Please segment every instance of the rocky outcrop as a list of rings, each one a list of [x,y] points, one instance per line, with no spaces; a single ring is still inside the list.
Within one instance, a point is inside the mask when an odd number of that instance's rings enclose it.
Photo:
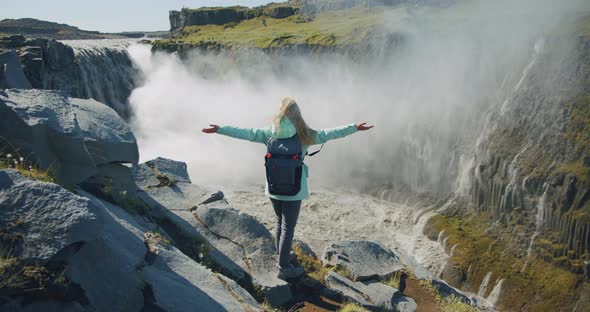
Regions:
[[[375,281],[353,282],[346,278],[335,272],[329,272],[325,280],[326,286],[342,295],[348,301],[354,302],[370,310],[387,311],[404,311],[411,312],[416,311],[416,304],[414,300],[405,296],[397,289],[387,285]]]
[[[209,195],[215,192],[190,184],[185,163],[159,158],[139,165],[135,171],[136,184],[144,191],[140,195],[143,201],[149,205],[156,216],[164,217],[188,235],[194,237],[202,237],[208,243],[206,258],[218,271],[236,281],[241,285],[252,292],[260,291],[271,305],[278,306],[287,302],[293,297],[287,283],[277,278],[276,251],[271,233],[253,217],[231,208],[225,200],[211,201]]]
[[[382,246],[375,242],[367,241],[341,241],[329,244],[324,251],[322,257],[322,261],[324,265],[339,266],[346,270],[352,277],[353,281],[364,281],[379,278],[385,278],[404,268],[399,257],[390,250]]]
[[[7,49],[13,49],[19,56],[20,64],[24,73],[30,84],[28,88],[59,90],[66,91],[69,96],[80,98],[92,98],[113,108],[123,117],[128,117],[130,112],[126,104],[127,99],[135,85],[135,79],[136,73],[129,56],[124,48],[116,47],[102,47],[98,48],[81,46],[75,49],[68,45],[51,39],[28,39],[21,35],[0,37],[0,51]],[[2,88],[26,88],[27,85],[19,84],[18,86],[8,85]]]
[[[221,25],[233,22],[238,23],[244,20],[251,19],[263,16],[274,18],[285,18],[296,14],[298,8],[291,6],[272,4],[273,5],[263,6],[251,9],[246,7],[239,6],[210,8],[206,7],[198,9],[192,9],[184,8],[180,11],[170,11],[169,16],[171,31],[175,31],[187,26],[202,25]]]
[[[4,259],[17,259],[13,261],[43,260],[37,270],[45,271],[59,270],[60,278],[70,285],[76,285],[76,293],[65,293],[69,288],[38,291],[29,295],[21,293],[0,292],[0,310],[26,311],[55,309],[77,311],[188,311],[196,306],[208,311],[252,311],[261,309],[250,294],[233,281],[204,267],[175,248],[167,237],[163,229],[141,217],[134,217],[121,208],[81,191],[76,195],[54,184],[34,181],[24,177],[15,170],[0,170],[0,227],[5,231],[17,231],[18,239],[13,242],[11,252],[3,255]],[[10,233],[2,232],[1,246],[6,253],[6,238]]]
[[[590,186],[588,179],[590,153],[587,142],[589,126],[587,120],[588,102],[583,99],[587,96],[587,79],[589,72],[586,67],[578,64],[590,64],[589,40],[582,37],[573,43],[564,38],[549,38],[537,42],[529,63],[529,70],[523,71],[519,87],[502,105],[498,113],[493,116],[492,130],[481,143],[477,152],[473,186],[471,194],[473,203],[478,211],[490,214],[494,220],[510,227],[523,225],[530,240],[531,249],[538,250],[544,259],[553,262],[555,258],[567,258],[560,264],[579,274],[583,271],[581,260],[586,260],[590,250],[590,225],[587,212],[590,204]],[[520,251],[526,255],[527,245]],[[567,47],[574,46],[573,50],[563,51]],[[547,77],[546,72],[554,73]]]
[[[25,89],[29,89],[32,87],[30,83],[27,79],[24,72],[20,65],[19,59],[17,54],[13,51],[8,51],[0,53],[0,89],[14,88]]]
[[[96,101],[70,98],[58,91],[30,90],[8,90],[0,95],[0,131],[5,140],[18,147],[21,156],[31,160],[37,160],[42,168],[56,170],[57,180],[70,184],[77,184],[97,173],[101,166],[119,163],[134,164],[138,162],[138,150],[135,138],[126,123],[110,108]]]
[[[61,250],[80,241],[90,241],[96,239],[103,228],[103,222],[97,214],[96,209],[90,201],[80,197],[52,183],[41,183],[25,178],[14,169],[0,171],[0,229],[6,229],[16,225],[19,238],[12,243],[12,254],[26,261],[40,261],[45,262],[54,257]]]

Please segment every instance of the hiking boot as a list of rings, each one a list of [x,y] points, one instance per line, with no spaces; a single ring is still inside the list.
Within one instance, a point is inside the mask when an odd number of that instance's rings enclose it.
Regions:
[[[280,279],[285,280],[287,279],[296,278],[304,274],[304,270],[300,267],[296,267],[292,265],[290,265],[286,268],[279,268],[278,277]]]

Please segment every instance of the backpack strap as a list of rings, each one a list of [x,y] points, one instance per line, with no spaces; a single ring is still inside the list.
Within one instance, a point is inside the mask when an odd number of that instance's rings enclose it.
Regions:
[[[325,144],[322,144],[319,150],[316,151],[311,153],[310,155],[310,153],[306,153],[306,156],[310,156],[310,157],[315,155],[321,151],[324,145]]]

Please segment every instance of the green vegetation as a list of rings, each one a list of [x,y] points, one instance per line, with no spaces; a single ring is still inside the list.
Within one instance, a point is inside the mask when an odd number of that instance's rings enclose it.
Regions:
[[[250,47],[266,49],[271,49],[302,45],[312,48],[327,48],[355,44],[361,42],[371,30],[382,24],[386,13],[389,22],[403,18],[406,12],[404,7],[388,7],[376,9],[357,8],[320,13],[311,20],[301,15],[294,15],[286,18],[278,19],[265,16],[242,21],[232,26],[216,25],[188,26],[181,30],[177,38],[160,40],[154,42],[155,47],[163,47],[169,44],[186,44],[198,47],[209,47],[220,46],[228,48]]]
[[[63,294],[68,284],[60,268],[51,271],[41,265],[34,263],[25,263],[12,254],[15,249],[23,239],[23,234],[25,222],[19,219],[15,221],[7,223],[4,228],[0,228],[0,295],[29,296],[40,298]]]
[[[395,272],[394,274],[383,280],[381,282],[385,284],[394,288],[399,289],[400,287],[401,279],[403,274],[406,274],[403,272],[407,271],[405,268],[404,270],[400,270]]]
[[[8,169],[10,168],[18,170],[22,175],[32,179],[44,182],[55,182],[55,176],[53,170],[43,170],[34,164],[27,158],[21,156],[16,148],[6,140],[0,136],[1,143],[0,141],[0,169]]]
[[[332,269],[323,266],[321,261],[317,258],[306,255],[298,244],[293,245],[293,250],[297,257],[297,260],[306,273],[309,277],[322,283],[323,285],[326,276]]]
[[[348,303],[338,310],[338,312],[368,312],[370,311],[357,304],[353,303]]]
[[[57,39],[92,39],[115,38],[123,38],[120,36],[100,33],[97,31],[86,31],[70,25],[34,19],[32,18],[22,18],[20,19],[6,19],[0,20],[0,33],[8,35],[21,34],[26,36],[30,36]]]
[[[444,230],[448,237],[448,245],[457,245],[452,260],[465,272],[471,267],[467,281],[470,290],[477,290],[485,276],[489,272],[493,272],[493,282],[501,278],[505,279],[504,286],[505,294],[498,303],[499,308],[505,308],[527,306],[531,311],[542,310],[550,310],[571,309],[576,297],[575,290],[580,278],[577,275],[541,260],[534,253],[530,258],[519,256],[511,247],[511,239],[515,238],[514,232],[495,236],[488,231],[489,226],[484,217],[463,217],[436,215],[428,222],[438,231]],[[492,289],[488,286],[487,296]],[[517,225],[515,231],[519,230]]]
[[[416,284],[420,286],[420,291],[425,293],[425,295],[429,297],[434,298],[436,307],[444,312],[476,312],[480,310],[461,301],[458,297],[452,295],[448,297],[442,297],[438,291],[436,286],[433,285],[431,281],[427,280],[418,280]],[[413,276],[409,278],[415,279]]]
[[[566,138],[573,142],[576,156],[576,160],[570,163],[563,165],[561,169],[562,171],[574,173],[579,178],[582,183],[588,184],[590,181],[590,78],[585,87],[586,89],[584,94],[571,103],[569,111],[569,118],[566,125]],[[590,66],[590,55],[589,57],[589,64],[585,66]],[[590,72],[590,67],[587,71]]]

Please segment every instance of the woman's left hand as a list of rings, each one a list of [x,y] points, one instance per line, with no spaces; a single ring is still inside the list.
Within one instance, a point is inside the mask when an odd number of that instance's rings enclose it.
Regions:
[[[364,123],[356,124],[356,126],[357,130],[361,131],[365,131],[370,129],[374,127],[375,126],[368,126],[367,127],[366,122],[362,122]]]

